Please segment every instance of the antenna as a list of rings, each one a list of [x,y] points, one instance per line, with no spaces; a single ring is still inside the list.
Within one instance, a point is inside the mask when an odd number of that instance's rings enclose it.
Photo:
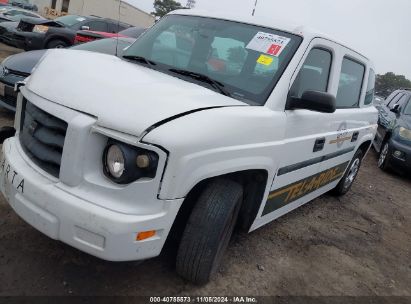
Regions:
[[[118,17],[117,28],[116,47],[115,52],[115,56],[118,57],[118,51],[119,41],[119,37],[118,33],[120,28],[121,9],[122,0],[120,0],[119,3]]]
[[[255,13],[257,6],[258,0],[255,0],[254,8],[253,9],[252,16],[256,15],[255,14]]]

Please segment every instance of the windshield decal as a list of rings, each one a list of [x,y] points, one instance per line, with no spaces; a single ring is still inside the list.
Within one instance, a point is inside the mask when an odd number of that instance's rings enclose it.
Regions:
[[[254,37],[249,43],[246,48],[252,50],[274,56],[278,57],[291,40],[290,38],[285,37],[273,34],[262,32],[258,32]]]
[[[273,63],[274,59],[273,57],[265,55],[262,54],[257,60],[257,63],[267,66],[269,66]]]
[[[82,22],[86,20],[85,18],[80,17],[75,19],[78,20],[76,21]]]

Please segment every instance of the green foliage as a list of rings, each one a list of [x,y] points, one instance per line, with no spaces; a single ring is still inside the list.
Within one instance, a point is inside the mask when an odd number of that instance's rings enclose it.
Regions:
[[[155,0],[154,3],[154,7],[155,11],[151,13],[153,15],[160,18],[172,11],[178,9],[182,9],[183,7],[180,3],[174,0]]]
[[[389,72],[384,75],[377,75],[376,80],[376,94],[382,96],[382,97],[386,97],[392,92],[398,89],[405,88],[410,88],[411,90],[411,81],[407,79],[406,78],[405,76],[401,75],[396,75],[391,72]]]

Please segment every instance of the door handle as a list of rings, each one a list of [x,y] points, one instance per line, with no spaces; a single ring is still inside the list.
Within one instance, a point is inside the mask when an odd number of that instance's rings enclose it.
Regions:
[[[313,150],[313,152],[317,152],[323,150],[325,143],[326,139],[324,138],[319,138],[317,139],[316,139]]]
[[[357,131],[353,133],[352,137],[351,142],[353,142],[357,141],[359,136],[359,132]]]

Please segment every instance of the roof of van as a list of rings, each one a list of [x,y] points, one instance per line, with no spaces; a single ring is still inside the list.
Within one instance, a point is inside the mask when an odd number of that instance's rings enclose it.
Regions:
[[[224,14],[216,12],[207,11],[195,9],[179,9],[181,10],[176,10],[168,14],[173,14],[193,16],[206,17],[234,21],[281,30],[290,33],[301,36],[307,38],[315,38],[317,37],[326,39],[345,47],[356,53],[364,58],[368,60],[366,56],[343,43],[342,43],[319,31],[303,25],[291,22],[288,20],[283,20],[276,18],[270,18],[258,16],[250,16],[242,14],[236,15],[224,12]]]

